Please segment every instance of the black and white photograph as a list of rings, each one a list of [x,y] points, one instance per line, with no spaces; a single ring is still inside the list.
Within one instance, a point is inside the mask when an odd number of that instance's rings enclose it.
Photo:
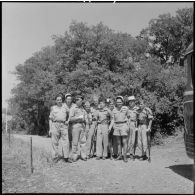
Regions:
[[[188,1],[126,1],[40,1],[31,2],[25,1],[5,1],[1,3],[2,17],[2,193],[82,193],[101,194],[105,193],[130,194],[194,194],[195,167],[194,162],[194,111],[193,107],[194,65],[193,33],[194,29],[194,1]]]

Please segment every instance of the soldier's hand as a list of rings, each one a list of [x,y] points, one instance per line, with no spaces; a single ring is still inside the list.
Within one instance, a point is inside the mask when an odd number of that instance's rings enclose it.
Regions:
[[[67,121],[65,121],[65,125],[68,125],[70,123]]]
[[[148,132],[151,132],[151,129],[149,128],[148,127],[146,131]]]
[[[51,136],[51,130],[49,130],[49,136]]]

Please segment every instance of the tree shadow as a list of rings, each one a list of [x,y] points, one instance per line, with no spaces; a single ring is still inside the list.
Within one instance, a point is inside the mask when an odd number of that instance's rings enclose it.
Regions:
[[[194,181],[195,177],[195,168],[194,164],[184,164],[182,165],[175,165],[167,167],[165,168],[169,168],[176,173],[192,181]]]

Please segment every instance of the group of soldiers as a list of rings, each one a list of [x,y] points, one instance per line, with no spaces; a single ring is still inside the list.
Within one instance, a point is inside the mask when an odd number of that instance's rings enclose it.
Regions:
[[[134,96],[128,97],[127,105],[124,105],[124,98],[121,96],[117,96],[115,100],[94,96],[92,105],[89,101],[84,101],[83,95],[76,95],[74,104],[72,95],[69,93],[65,95],[65,102],[63,102],[63,94],[59,93],[56,97],[56,105],[52,106],[49,117],[49,127],[50,125],[49,133],[51,136],[53,162],[63,161],[70,163],[77,161],[80,158],[85,161],[96,156],[96,160],[104,160],[108,158],[118,160],[123,160],[124,162],[128,162],[128,158],[134,160],[136,156],[138,156],[139,160],[146,160],[149,158],[146,153],[148,149],[152,122],[153,118],[152,112],[149,108],[145,106],[143,99],[137,104]],[[136,149],[137,147],[140,151],[141,155],[135,155]],[[60,146],[61,141],[61,148]]]

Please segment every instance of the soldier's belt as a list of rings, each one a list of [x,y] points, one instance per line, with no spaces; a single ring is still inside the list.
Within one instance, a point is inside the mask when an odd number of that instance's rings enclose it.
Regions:
[[[142,121],[144,122],[139,121],[139,125],[147,125],[147,122]]]
[[[127,123],[127,121],[115,121],[116,124],[120,124]]]
[[[59,120],[55,120],[51,122],[58,123],[65,123],[65,121]]]
[[[96,123],[101,124],[106,124],[106,125],[110,123],[107,121],[99,121]]]

